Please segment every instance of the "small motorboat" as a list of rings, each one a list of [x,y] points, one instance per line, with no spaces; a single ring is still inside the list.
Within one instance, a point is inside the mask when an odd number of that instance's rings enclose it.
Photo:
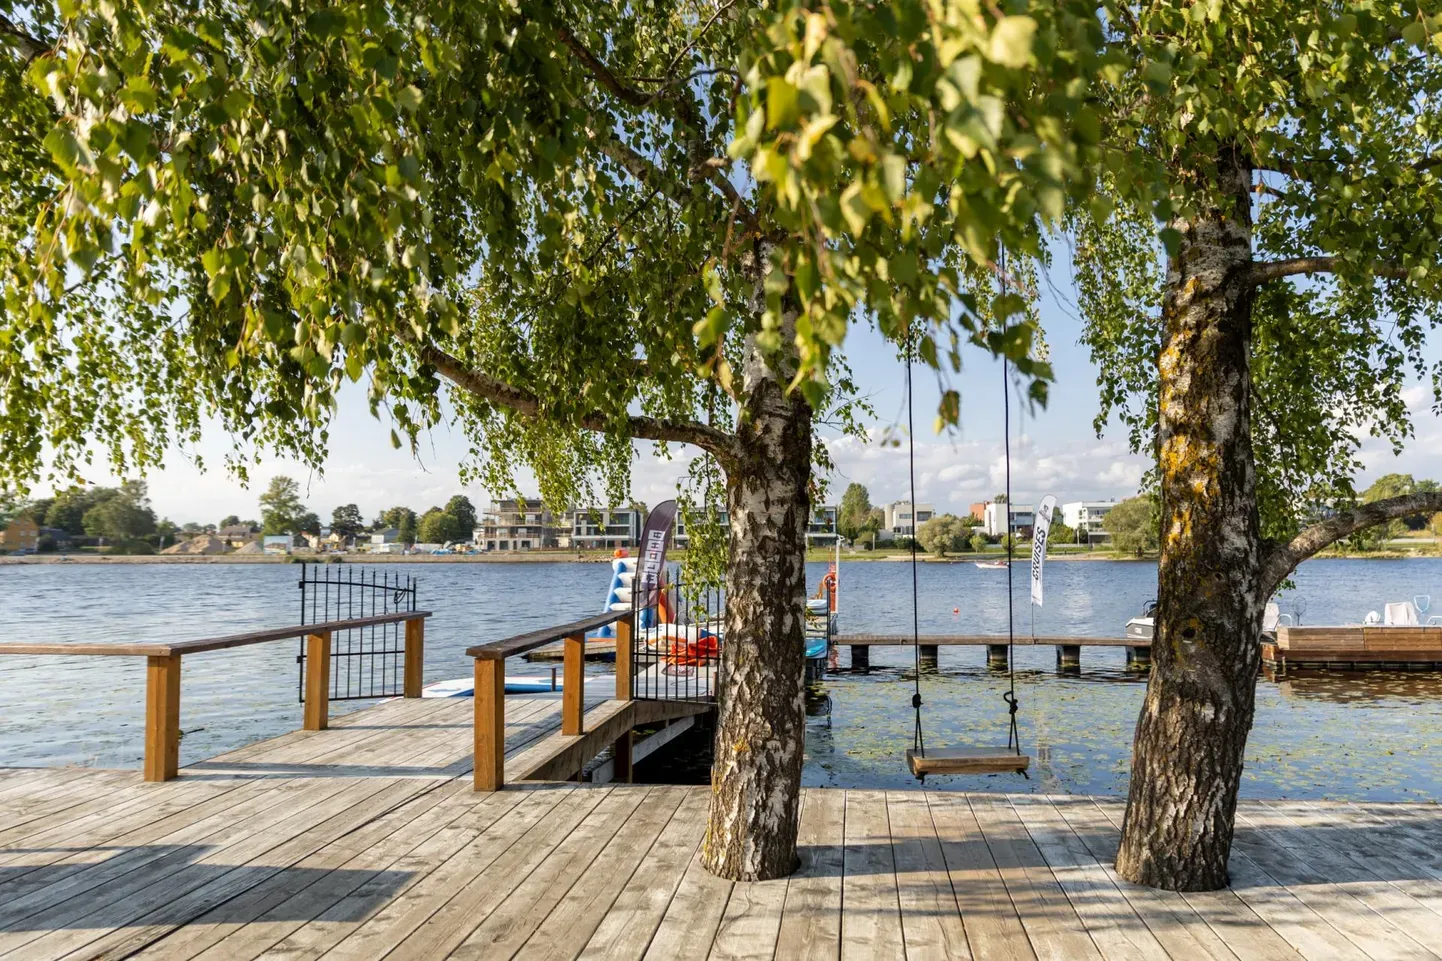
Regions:
[[[1006,570],[1009,565],[1007,560],[998,560],[996,561],[980,561],[974,562],[977,568],[987,570]]]
[[[1150,643],[1154,637],[1156,600],[1149,600],[1144,605],[1140,615],[1131,619],[1127,622],[1125,631],[1127,639]],[[1263,634],[1275,634],[1279,626],[1294,626],[1294,615],[1280,612],[1278,602],[1269,602],[1264,607]]]
[[[1126,624],[1125,634],[1128,640],[1144,641],[1149,644],[1153,638],[1155,627],[1154,615],[1156,604],[1155,600],[1149,600],[1144,605],[1140,615],[1129,620]]]

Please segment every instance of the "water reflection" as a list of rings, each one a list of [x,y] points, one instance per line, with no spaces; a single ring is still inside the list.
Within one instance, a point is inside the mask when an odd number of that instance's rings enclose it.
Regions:
[[[1259,682],[1256,719],[1248,746],[1242,796],[1387,800],[1431,799],[1442,791],[1442,675],[1378,672],[1297,676],[1277,684]],[[1012,775],[926,778],[927,788],[1120,795],[1126,792],[1132,731],[1145,691],[1145,676],[1103,667],[1072,676],[1030,668],[1016,671],[1023,749],[1034,758],[1029,778]],[[808,722],[806,784],[827,786],[908,787],[917,784],[904,767],[903,752],[912,745],[912,670],[874,668],[869,672],[839,673],[825,678],[834,709],[823,722]],[[1006,676],[981,668],[955,668],[921,674],[925,739],[930,746],[1005,746],[1007,737]]]

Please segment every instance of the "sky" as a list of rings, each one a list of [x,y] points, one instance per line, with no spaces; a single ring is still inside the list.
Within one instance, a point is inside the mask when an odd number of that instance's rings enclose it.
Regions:
[[[151,501],[158,514],[177,523],[214,523],[232,513],[248,519],[260,516],[257,497],[274,475],[287,475],[299,480],[306,505],[326,520],[335,506],[355,502],[367,519],[392,506],[405,505],[420,513],[462,492],[481,508],[499,493],[461,484],[457,470],[468,449],[460,432],[441,426],[424,437],[418,458],[390,446],[390,424],[371,417],[361,386],[342,390],[323,474],[314,474],[302,465],[269,458],[253,469],[247,489],[220,467],[230,443],[221,431],[210,431],[198,451],[211,466],[203,473],[179,450],[170,451],[164,469],[148,474]],[[1147,463],[1128,451],[1125,432],[1114,423],[1098,439],[1092,427],[1099,406],[1095,370],[1084,346],[1069,279],[1054,268],[1040,309],[1056,375],[1047,408],[1028,412],[1013,393],[1011,470],[1013,503],[1032,503],[1050,492],[1060,501],[1124,498],[1135,493]],[[939,393],[936,383],[918,367],[915,398],[917,499],[943,512],[964,514],[970,505],[1004,491],[1002,375],[999,363],[975,348],[964,357],[965,369],[954,381],[963,396],[960,428],[939,437],[932,428]],[[836,466],[826,501],[836,503],[848,482],[864,484],[874,505],[907,499],[907,448],[884,444],[883,437],[905,437],[904,364],[893,347],[867,326],[854,326],[844,346],[859,388],[873,406],[872,441],[823,434]],[[1364,444],[1360,489],[1377,476],[1395,471],[1442,479],[1442,422],[1430,410],[1430,392],[1416,384],[1407,393],[1417,435],[1400,457],[1373,440]],[[684,448],[671,462],[657,458],[650,443],[637,442],[631,497],[651,505],[674,495],[692,449]],[[535,494],[534,483],[522,477],[523,493]]]

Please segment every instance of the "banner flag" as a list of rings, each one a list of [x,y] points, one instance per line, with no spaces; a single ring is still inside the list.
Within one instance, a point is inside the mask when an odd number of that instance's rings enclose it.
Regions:
[[[1031,600],[1038,606],[1043,606],[1043,568],[1049,531],[1056,504],[1056,498],[1052,495],[1045,495],[1036,511],[1033,535],[1031,569]]]
[[[660,586],[664,578],[667,544],[677,512],[676,500],[667,500],[657,505],[650,512],[645,522],[642,535],[637,596],[641,597],[641,606],[649,608],[657,603]]]

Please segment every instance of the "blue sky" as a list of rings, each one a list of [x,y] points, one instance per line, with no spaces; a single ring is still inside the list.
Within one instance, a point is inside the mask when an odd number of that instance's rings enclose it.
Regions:
[[[490,499],[490,491],[460,485],[457,468],[467,449],[459,433],[440,427],[424,439],[419,459],[390,447],[389,425],[371,418],[361,387],[342,393],[324,475],[313,475],[300,465],[267,459],[253,471],[249,489],[243,488],[219,466],[229,445],[224,435],[208,436],[200,452],[212,469],[201,473],[178,451],[171,451],[165,468],[148,476],[155,510],[177,522],[214,522],[229,514],[258,517],[257,496],[272,476],[283,473],[300,480],[308,506],[326,519],[336,505],[355,502],[368,518],[399,503],[421,511],[463,491],[479,506]],[[1056,374],[1048,407],[1028,415],[1014,402],[1012,475],[1014,500],[1031,502],[1050,492],[1062,500],[1127,497],[1135,492],[1146,464],[1127,451],[1124,432],[1114,425],[1098,440],[1091,425],[1098,408],[1095,370],[1080,340],[1081,330],[1074,305],[1055,298],[1071,298],[1071,280],[1057,269],[1044,289],[1042,316]],[[935,382],[918,369],[916,397],[918,499],[959,514],[975,501],[988,499],[1003,488],[1001,371],[998,362],[972,349],[957,383],[962,394],[961,429],[939,437],[931,429],[939,394]],[[904,368],[894,348],[868,327],[853,327],[845,348],[858,384],[876,409],[875,434],[904,424]],[[906,497],[906,449],[831,436],[827,438],[837,468],[828,500],[835,501],[848,481],[864,483],[876,505]],[[1442,479],[1442,423],[1430,412],[1428,393],[1419,386],[1409,392],[1418,437],[1400,458],[1373,441],[1363,446],[1367,478],[1395,470]],[[685,460],[663,461],[655,457],[649,444],[638,444],[632,495],[650,504],[674,495],[676,479],[684,473]]]

